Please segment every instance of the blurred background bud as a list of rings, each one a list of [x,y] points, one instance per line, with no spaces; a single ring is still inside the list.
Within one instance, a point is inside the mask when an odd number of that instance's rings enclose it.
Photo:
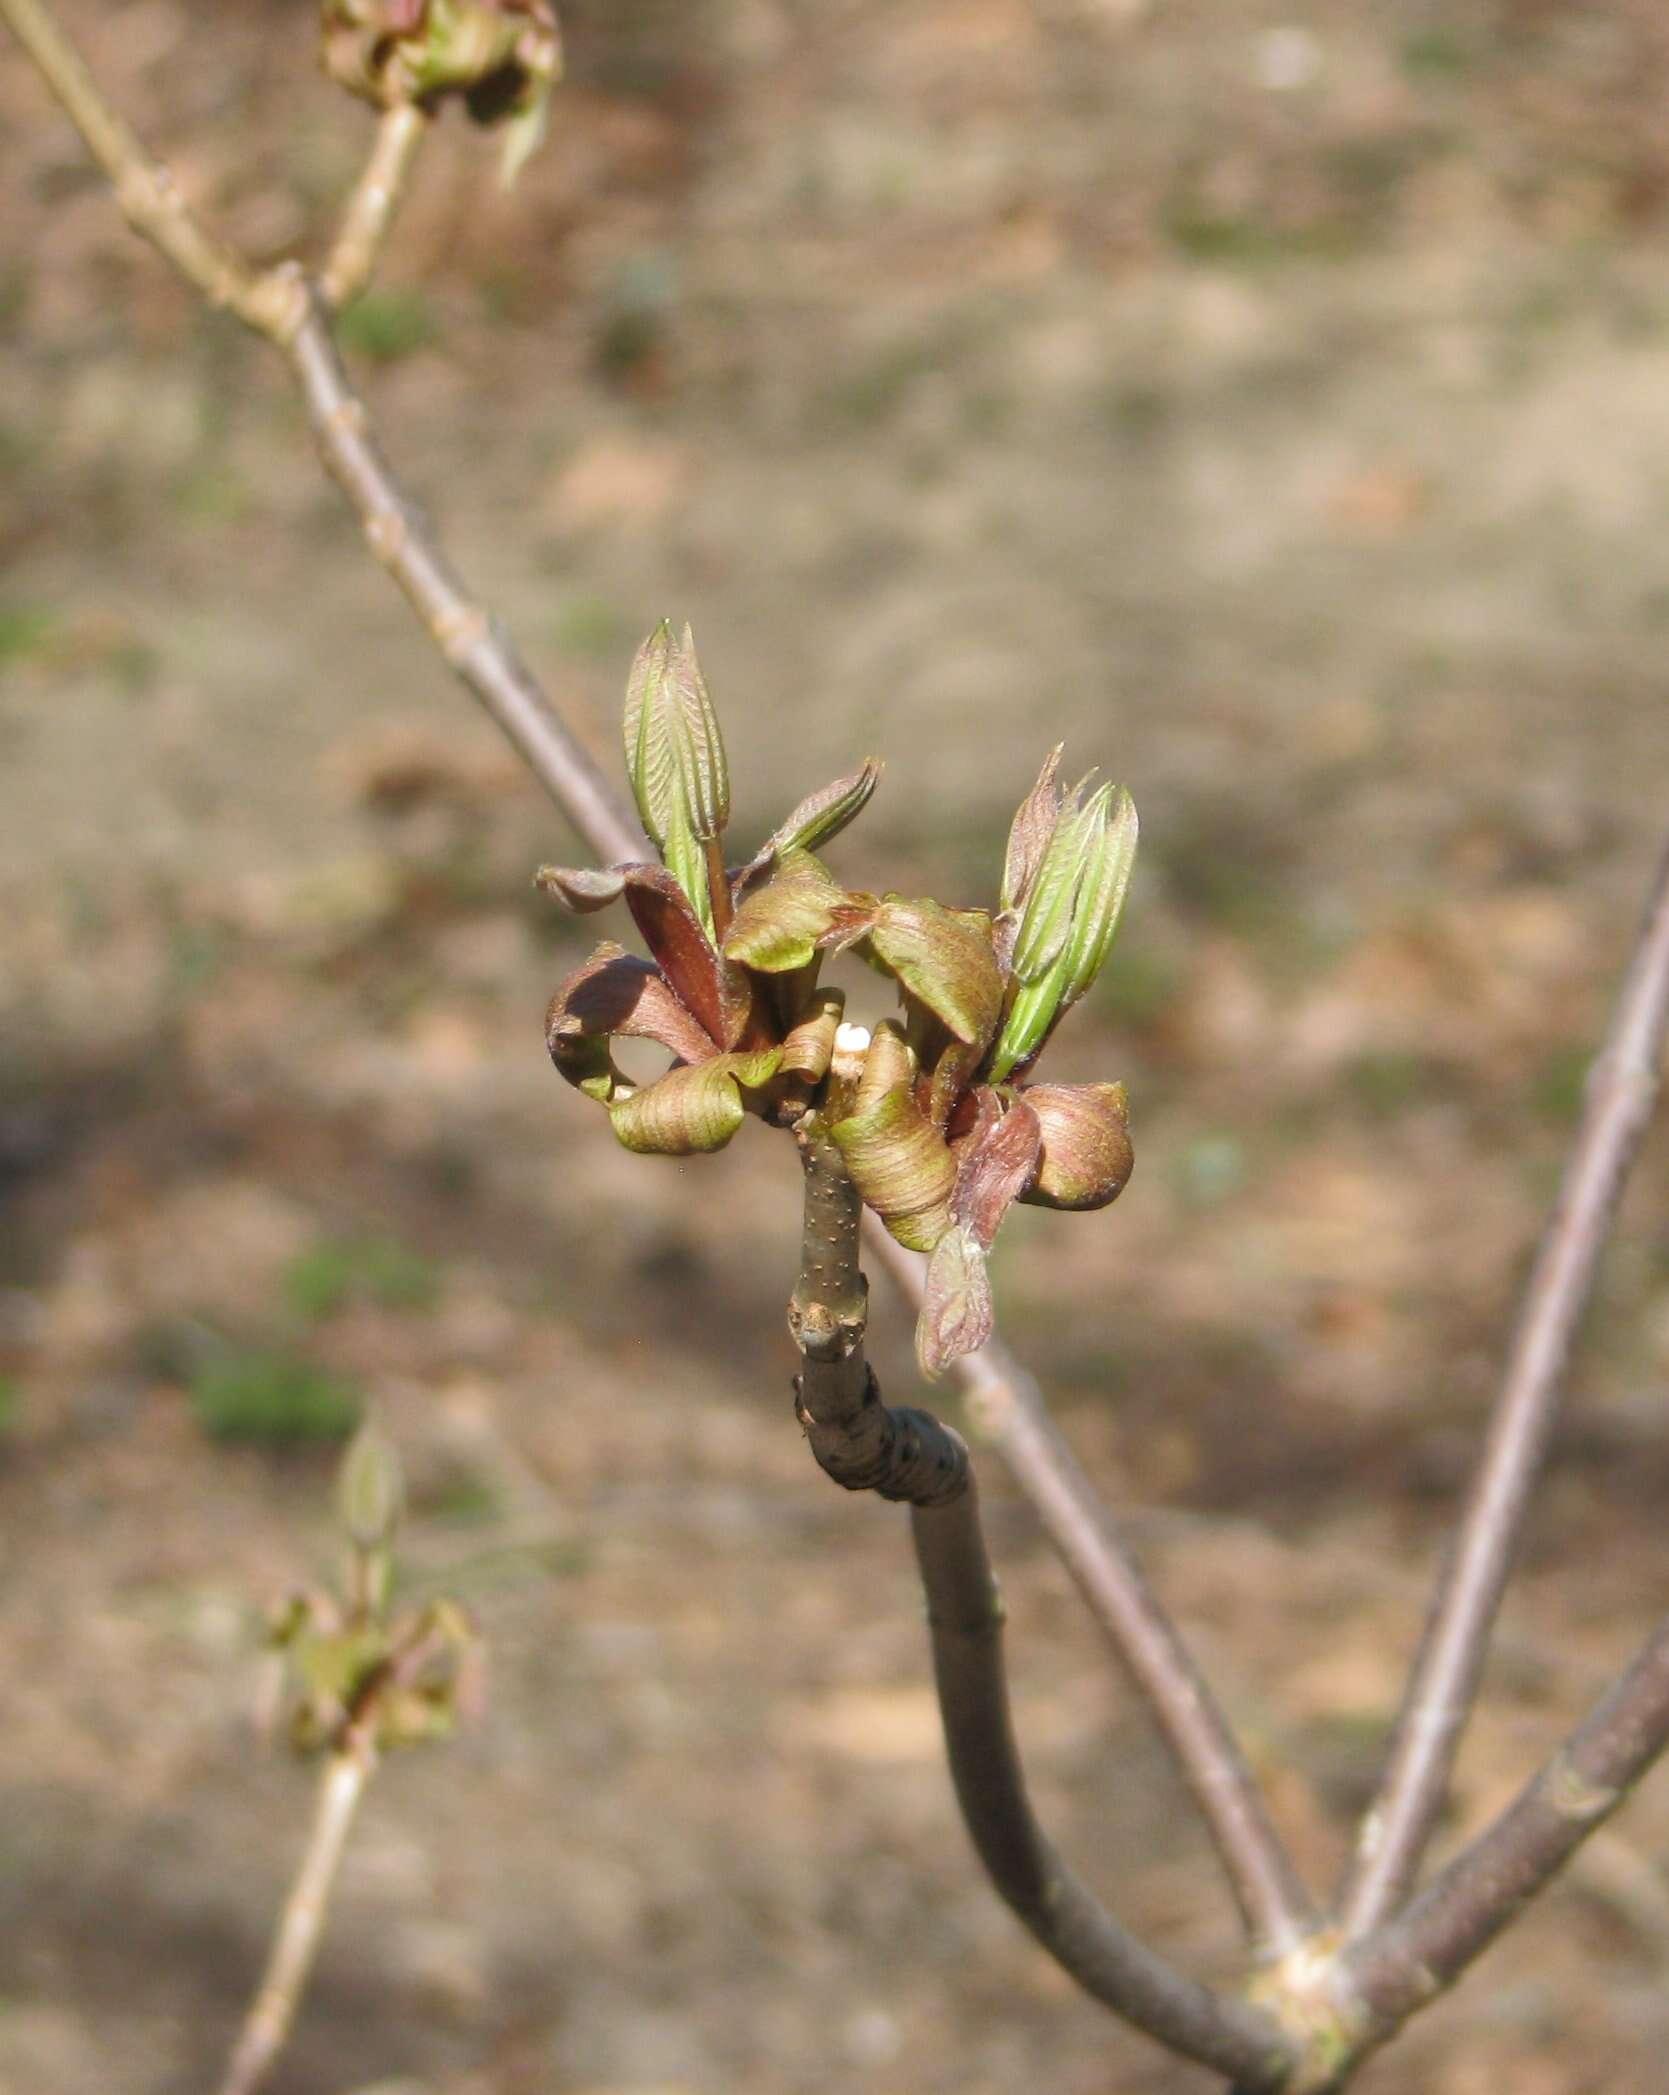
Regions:
[[[410,104],[431,110],[448,98],[459,98],[478,124],[511,123],[515,134],[517,165],[537,140],[550,92],[562,69],[558,22],[548,0],[322,0],[321,21],[323,64],[332,79],[382,110]]]

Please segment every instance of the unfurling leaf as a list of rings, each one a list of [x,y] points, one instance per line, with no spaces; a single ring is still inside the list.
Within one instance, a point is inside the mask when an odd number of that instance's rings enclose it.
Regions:
[[[1026,1097],[1014,1097],[1004,1110],[994,1093],[984,1088],[977,1094],[979,1114],[974,1131],[956,1145],[957,1180],[952,1202],[953,1218],[983,1250],[990,1248],[1005,1213],[1033,1178],[1038,1164],[1042,1134],[1038,1117]]]
[[[667,1047],[680,1060],[694,1064],[710,1058],[716,1045],[652,965],[605,941],[584,965],[561,983],[547,1011],[546,1044],[555,1066],[571,1083],[607,1104],[621,1081],[607,1049],[610,1036],[652,1039]]]
[[[430,110],[449,97],[461,97],[476,123],[518,122],[543,108],[562,67],[558,23],[548,0],[322,0],[323,65],[332,78],[363,99],[385,109],[409,103]]]
[[[916,1327],[916,1355],[922,1375],[934,1381],[958,1358],[977,1349],[990,1337],[993,1326],[992,1300],[984,1252],[971,1229],[959,1225],[945,1232],[935,1248],[927,1268],[924,1303]]]
[[[881,1218],[892,1235],[910,1249],[930,1250],[950,1221],[949,1198],[955,1182],[955,1164],[946,1145],[916,1104],[908,1086],[901,1083],[864,1105],[861,1110],[834,1124],[830,1131],[862,1198]]]
[[[811,1084],[821,1083],[831,1064],[844,1005],[843,993],[837,990],[820,992],[812,1009],[789,1030],[783,1042],[780,1075],[801,1077]]]
[[[1085,993],[1103,964],[1121,914],[1135,855],[1138,824],[1129,791],[1106,783],[1084,800],[1085,780],[1068,799],[1032,884],[1014,941],[1011,968],[1015,985],[988,1070],[992,1081],[1000,1081],[1033,1061],[1063,1013]]]
[[[872,795],[883,767],[878,759],[870,758],[854,773],[837,780],[802,800],[774,833],[763,848],[760,857],[781,858],[796,850],[813,850],[834,837],[860,814]]]
[[[629,675],[623,726],[627,771],[643,826],[688,896],[710,935],[713,922],[705,846],[718,841],[730,817],[730,791],[727,761],[721,731],[696,656],[689,626],[678,637],[664,619],[642,644]]]
[[[546,865],[540,867],[535,876],[535,884],[577,915],[593,913],[619,900],[624,891],[625,873],[623,868],[599,869],[576,869]]]
[[[760,972],[783,973],[808,965],[824,942],[862,927],[873,915],[873,897],[863,901],[847,894],[808,850],[786,852],[770,880],[755,888],[740,905],[722,944],[726,958]]]
[[[1041,981],[1065,948],[1073,924],[1075,904],[1112,789],[1107,783],[1084,799],[1088,777],[1068,797],[1030,887],[1016,939],[1011,968],[1017,980],[1027,986]]]
[[[1067,948],[1059,1010],[1063,1012],[1082,997],[1101,971],[1120,921],[1137,851],[1138,823],[1134,803],[1127,789],[1120,785],[1111,798],[1083,878]]]
[[[1030,1204],[1075,1211],[1094,1210],[1110,1204],[1122,1190],[1133,1170],[1133,1150],[1128,1131],[1128,1105],[1123,1083],[1096,1083],[1070,1086],[1039,1084],[1026,1086],[1023,1096],[1038,1118],[1042,1145],[1035,1180],[1020,1198]]]
[[[992,945],[989,920],[982,912],[953,911],[932,900],[908,900],[891,894],[884,899],[866,942],[877,961],[898,980],[904,990],[932,1012],[962,1042],[983,1048],[995,1032],[1002,1005],[1003,985]]]
[[[779,1072],[781,1051],[774,1049],[752,1054],[723,1053],[693,1067],[677,1067],[632,1095],[614,1100],[609,1109],[614,1131],[624,1147],[637,1153],[681,1156],[717,1150],[730,1141],[746,1115],[742,1092],[762,1089]]]

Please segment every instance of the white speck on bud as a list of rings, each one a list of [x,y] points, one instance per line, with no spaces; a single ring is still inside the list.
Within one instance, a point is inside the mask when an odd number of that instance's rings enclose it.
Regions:
[[[872,1039],[870,1030],[859,1024],[843,1021],[836,1030],[830,1069],[831,1078],[839,1085],[849,1088],[856,1086],[862,1076]]]

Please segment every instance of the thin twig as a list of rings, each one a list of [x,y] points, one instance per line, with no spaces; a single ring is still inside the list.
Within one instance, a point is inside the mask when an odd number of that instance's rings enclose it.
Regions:
[[[1340,1906],[1347,1939],[1366,1935],[1407,1895],[1441,1808],[1459,1740],[1475,1698],[1492,1626],[1558,1414],[1569,1356],[1625,1182],[1651,1122],[1669,1013],[1669,855],[1664,851],[1605,1041],[1589,1075],[1586,1104],[1553,1213],[1528,1284],[1503,1382],[1459,1530],[1445,1561],[1377,1795],[1364,1820]]]
[[[965,1492],[947,1504],[912,1509],[912,1527],[927,1603],[936,1678],[955,1790],[976,1848],[999,1893],[1051,1956],[1091,1994],[1177,2053],[1227,2073],[1248,2091],[1279,2087],[1299,2062],[1293,2042],[1270,2015],[1179,1974],[1121,1927],[1063,1862],[1039,1827],[1029,1802],[1012,1727],[1002,1650],[1003,1609],[982,1534],[972,1475]]]
[[[0,0],[0,11],[65,108],[94,157],[110,179],[118,204],[132,226],[156,247],[214,308],[226,308],[268,339],[281,342],[301,311],[294,286],[256,271],[199,223],[170,171],[151,158],[136,135],[109,104],[75,49],[41,0]]]
[[[328,307],[339,311],[363,292],[373,275],[400,202],[415,156],[427,133],[429,118],[413,104],[400,104],[384,112],[378,124],[374,145],[347,205],[332,249],[319,277],[319,295]]]
[[[642,858],[647,848],[641,832],[564,721],[503,629],[469,593],[410,499],[406,498],[374,438],[366,409],[349,381],[320,306],[313,300],[285,351],[301,387],[317,447],[361,521],[370,549],[400,585],[446,662],[503,731],[550,796],[597,853],[607,860]]]
[[[1667,1616],[1657,1626],[1634,1661],[1507,1809],[1457,1855],[1400,1916],[1345,1952],[1338,1981],[1370,2020],[1369,2044],[1381,2044],[1412,2014],[1455,1980],[1619,1806],[1669,1742],[1669,1623]]]
[[[369,1745],[353,1736],[329,1754],[320,1780],[314,1818],[307,1845],[280,1918],[266,1970],[240,2032],[219,2095],[251,2095],[282,2051],[318,1948],[332,1891],[352,1822],[375,1763]]]
[[[1308,1927],[1308,1903],[1220,1711],[1103,1507],[1050,1423],[1035,1385],[999,1348],[989,1348],[958,1367],[988,1435],[1065,1557],[1103,1628],[1149,1700],[1215,1835],[1260,1955],[1285,1953]],[[384,459],[331,338],[327,317],[298,268],[277,271],[259,302],[221,300],[282,348],[301,389],[318,447],[363,525],[372,548],[400,585],[445,659],[522,755],[533,775],[601,858],[637,858],[645,849],[640,832],[505,634],[466,590]],[[106,109],[96,87],[56,30],[43,26],[40,39],[23,37],[118,188],[143,150]],[[913,1308],[919,1310],[924,1286],[919,1264],[866,1215],[870,1241]],[[0,0],[0,13],[24,34],[23,22],[47,22],[35,0]],[[204,281],[177,247],[159,239],[164,253],[196,284]],[[286,315],[283,328],[269,324],[274,309]]]

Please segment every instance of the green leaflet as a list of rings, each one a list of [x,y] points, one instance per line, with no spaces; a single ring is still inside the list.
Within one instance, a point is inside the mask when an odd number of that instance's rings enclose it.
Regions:
[[[664,846],[676,809],[681,809],[692,837],[701,843],[720,837],[730,817],[730,789],[727,760],[719,724],[696,657],[690,627],[678,638],[664,618],[641,646],[629,675],[623,728],[628,772],[644,827],[657,846]]]
[[[725,957],[760,972],[781,973],[809,965],[821,944],[854,910],[853,901],[808,850],[785,852],[772,876],[741,903],[723,942]]]
[[[991,941],[989,920],[973,912],[952,911],[931,900],[909,900],[893,895],[886,896],[866,942],[876,958],[914,998],[930,1009],[961,1042],[982,1047],[995,1032],[1002,1005],[1003,985]]]
[[[746,1116],[741,1091],[762,1089],[776,1075],[782,1058],[780,1048],[750,1054],[725,1052],[695,1066],[676,1067],[628,1097],[618,1098],[608,1107],[615,1134],[625,1148],[641,1154],[686,1155],[718,1150],[730,1140]]]

